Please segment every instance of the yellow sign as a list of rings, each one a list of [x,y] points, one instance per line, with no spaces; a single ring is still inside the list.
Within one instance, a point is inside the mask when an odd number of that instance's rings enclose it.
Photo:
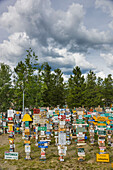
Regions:
[[[109,154],[98,154],[97,152],[96,157],[96,161],[99,162],[109,162]]]
[[[113,163],[111,163],[112,169],[113,167]]]
[[[101,126],[106,126],[106,124],[104,123],[99,123],[96,125]]]
[[[32,121],[32,120],[29,114],[25,114],[22,120],[23,121]]]
[[[110,121],[107,121],[108,126],[110,123]]]
[[[75,109],[73,112],[74,113],[76,113]]]
[[[97,117],[95,116],[92,117],[96,120],[94,121],[97,121]]]
[[[97,121],[104,121],[108,120],[108,117],[104,117],[100,116],[98,118],[97,116]]]
[[[13,125],[8,125],[9,129],[9,131],[13,131]]]
[[[97,122],[93,122],[94,125],[97,125]]]

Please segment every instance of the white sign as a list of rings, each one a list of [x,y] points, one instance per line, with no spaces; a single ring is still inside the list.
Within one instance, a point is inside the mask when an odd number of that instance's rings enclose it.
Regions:
[[[18,152],[5,152],[5,159],[14,159],[18,160]]]
[[[31,152],[30,145],[25,145],[25,152]]]
[[[59,145],[66,145],[66,133],[59,133],[58,136],[58,141]]]
[[[8,117],[14,117],[14,111],[12,110],[8,110],[7,113],[8,113]]]
[[[65,121],[60,121],[60,125],[65,125]]]

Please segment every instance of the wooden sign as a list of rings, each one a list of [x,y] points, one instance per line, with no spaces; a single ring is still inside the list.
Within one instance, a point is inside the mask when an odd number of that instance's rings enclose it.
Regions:
[[[5,152],[5,159],[13,159],[11,160],[15,159],[18,160],[18,152]]]
[[[101,122],[108,120],[108,117],[103,117],[99,116],[98,118],[97,116],[97,121],[103,121]]]
[[[33,109],[33,113],[35,114],[39,114],[40,113],[40,109]]]
[[[47,127],[38,127],[38,130],[41,131],[46,131],[47,129]]]
[[[99,162],[109,162],[109,154],[98,154],[97,152],[96,157],[96,161]]]
[[[59,133],[58,136],[58,141],[59,145],[66,145],[66,133]]]

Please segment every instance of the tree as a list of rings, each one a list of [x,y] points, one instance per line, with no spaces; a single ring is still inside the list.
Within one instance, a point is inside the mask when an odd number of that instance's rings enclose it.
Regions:
[[[44,83],[46,88],[45,89],[43,92],[42,97],[43,102],[44,106],[52,106],[52,102],[50,101],[52,101],[52,97],[53,85],[53,80],[52,82],[53,75],[51,73],[51,68],[48,63],[44,63],[43,66],[42,77],[43,83]]]
[[[113,101],[113,81],[112,76],[110,73],[107,78],[104,79],[103,84],[103,96],[104,102],[106,106],[110,106],[110,105]]]
[[[53,75],[53,86],[52,91],[53,89],[52,94],[52,99],[51,103],[52,101],[52,106],[54,106],[54,107],[58,105],[61,107],[65,104],[65,91],[64,87],[65,85],[63,81],[64,79],[63,78],[63,74],[60,69],[55,69]]]
[[[10,67],[7,65],[3,63],[1,63],[0,66],[0,111],[7,111],[8,108],[11,107],[12,103],[11,104],[12,100],[12,93],[13,95],[11,87],[12,86],[11,81],[11,77],[12,73]]]
[[[96,76],[93,71],[90,70],[87,76],[86,81],[86,90],[85,94],[86,104],[87,107],[92,107],[95,106],[93,107],[97,106],[97,102],[96,97],[97,97],[96,88]]]
[[[100,77],[98,77],[96,85],[96,103],[98,107],[98,105],[103,106],[104,105],[103,100],[103,79]]]
[[[77,67],[73,69],[73,75],[71,75],[68,81],[68,91],[67,102],[68,106],[72,108],[75,107],[79,107],[85,104],[84,98],[85,86],[85,81],[84,76],[83,76],[81,71],[79,67],[77,65]]]
[[[17,109],[22,110],[22,100],[23,90],[25,93],[25,107],[34,107],[35,103],[36,105],[37,98],[37,96],[36,98],[38,92],[37,89],[37,80],[35,75],[34,74],[38,69],[38,56],[36,56],[32,49],[28,49],[30,50],[27,50],[27,55],[25,59],[25,62],[20,61],[14,70],[15,71],[14,80],[14,92],[15,90],[14,102]]]

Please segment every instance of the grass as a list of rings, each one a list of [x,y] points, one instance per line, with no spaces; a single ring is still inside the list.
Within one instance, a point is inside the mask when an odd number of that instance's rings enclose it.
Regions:
[[[51,144],[46,150],[46,157],[47,157],[46,161],[41,161],[39,160],[40,154],[40,147],[39,149],[36,145],[35,147],[35,141],[33,138],[31,141],[31,160],[25,160],[25,148],[23,145],[22,135],[16,135],[15,140],[15,151],[19,153],[19,160],[5,160],[4,157],[4,152],[9,150],[8,137],[4,135],[4,141],[0,143],[0,169],[12,170],[26,170],[31,169],[36,170],[34,169],[43,170],[60,170],[64,169],[75,170],[79,169],[82,170],[94,170],[92,169],[101,170],[102,169],[103,170],[107,168],[108,170],[111,169],[111,164],[113,161],[112,154],[113,156],[113,148],[109,147],[108,146],[106,150],[110,155],[110,163],[100,163],[96,162],[96,153],[98,153],[98,146],[90,146],[90,144],[87,144],[85,147],[85,155],[86,153],[85,161],[83,162],[78,162],[77,151],[75,142],[73,140],[71,145],[67,146],[67,153],[65,157],[64,158],[64,162],[60,162],[59,159],[58,150],[57,146],[55,146],[54,142],[54,138],[52,138],[52,140]],[[0,140],[2,137],[3,136],[0,136]]]

